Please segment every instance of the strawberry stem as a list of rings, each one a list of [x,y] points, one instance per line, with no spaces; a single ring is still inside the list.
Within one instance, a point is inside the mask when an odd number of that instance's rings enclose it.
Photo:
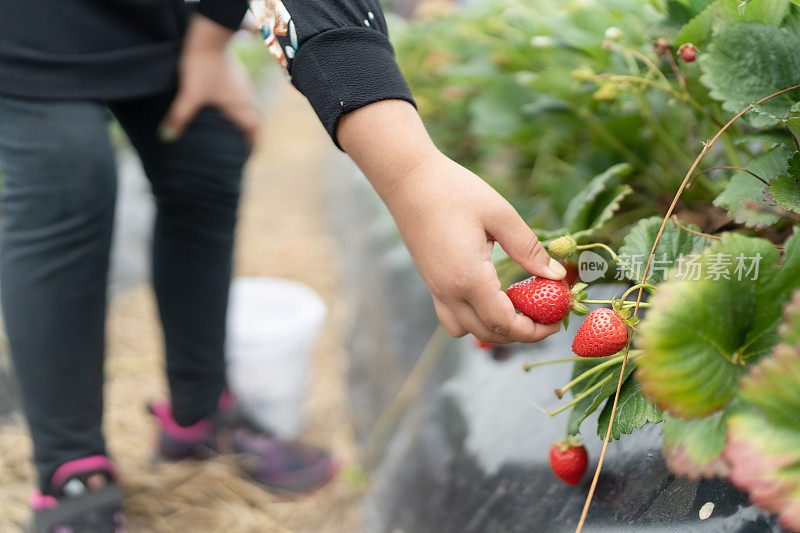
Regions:
[[[613,305],[613,300],[582,300],[581,303],[587,304],[600,305]],[[632,301],[630,302],[624,302],[622,307],[634,307],[636,303]],[[640,303],[640,307],[649,307],[649,304],[645,302],[646,303]]]
[[[675,224],[680,228],[688,232],[696,235],[705,237],[711,239],[717,240],[721,240],[721,237],[697,231],[694,230],[682,224],[677,215],[672,215],[671,219],[672,219]]]
[[[725,169],[741,171],[750,175],[764,184],[764,185],[769,186],[769,182],[757,174],[748,169],[735,166],[715,166],[706,169],[697,173],[692,176],[687,184],[686,189],[691,188],[696,178],[711,171],[716,170]]]
[[[570,357],[568,358],[558,359],[542,361],[533,363],[526,363],[522,366],[525,372],[529,372],[532,368],[546,365],[567,362],[575,362],[585,360],[585,358],[579,357]]]
[[[625,292],[621,298],[622,301],[625,302],[628,296],[633,292],[638,289],[647,289],[651,292],[654,292],[656,289],[656,287],[650,284],[646,283],[640,283],[642,284],[635,285],[631,287]],[[637,302],[640,308],[642,306],[641,302]]]
[[[615,364],[619,363],[622,359],[622,354],[611,358],[587,370],[562,387],[556,390],[556,396],[560,399],[563,395],[563,393],[567,391],[577,384],[596,373]],[[587,358],[578,358],[585,361]]]
[[[612,259],[616,262],[620,264],[633,274],[635,277],[641,281],[643,281],[642,277],[635,271],[626,263],[620,259],[613,249],[606,245],[602,243],[590,243],[592,244],[581,245],[577,246],[576,250],[586,250],[594,248],[600,248],[604,250],[611,255]]]
[[[609,374],[594,385],[582,392],[578,395],[571,401],[563,406],[553,411],[548,412],[549,416],[554,416],[560,413],[573,406],[594,392],[609,381],[610,381],[614,374]]]

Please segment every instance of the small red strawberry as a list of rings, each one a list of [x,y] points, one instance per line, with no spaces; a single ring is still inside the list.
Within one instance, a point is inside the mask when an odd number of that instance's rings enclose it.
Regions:
[[[681,46],[678,50],[678,54],[683,61],[688,63],[693,62],[696,60],[699,51],[695,45],[691,43],[686,43]]]
[[[543,324],[554,324],[564,319],[570,312],[572,300],[572,295],[569,284],[563,280],[554,280],[538,277],[532,277],[512,285],[507,289],[506,293],[516,309],[529,317],[534,321]]]
[[[578,282],[579,274],[579,270],[577,264],[570,262],[562,262],[562,265],[566,268],[567,273],[564,279],[570,286],[574,286]]]
[[[495,343],[492,342],[482,341],[475,337],[473,337],[473,340],[474,344],[477,348],[484,349],[489,349],[495,346]]]
[[[582,357],[602,357],[614,354],[624,348],[628,339],[628,331],[625,323],[614,310],[607,308],[600,308],[590,312],[579,329],[572,343],[572,349],[575,354]]]
[[[555,475],[568,485],[577,485],[587,470],[588,460],[588,454],[579,437],[570,436],[565,439],[557,442],[551,446],[549,454],[550,465]]]

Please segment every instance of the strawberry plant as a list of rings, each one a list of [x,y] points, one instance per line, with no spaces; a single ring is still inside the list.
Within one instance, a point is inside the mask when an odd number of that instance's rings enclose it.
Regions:
[[[724,0],[612,1],[501,0],[487,2],[446,17],[410,24],[398,42],[398,50],[429,126],[446,150],[492,180],[528,219],[552,255],[571,265],[601,261],[608,268],[595,272],[581,270],[584,285],[536,290],[536,279],[509,286],[508,294],[518,310],[542,322],[555,322],[579,305],[582,313],[594,306],[571,344],[576,357],[528,363],[526,369],[557,362],[574,362],[572,379],[555,390],[563,405],[548,414],[566,413],[567,443],[586,431],[586,417],[599,412],[596,434],[605,442],[578,529],[584,524],[608,443],[649,424],[662,424],[665,462],[674,473],[691,479],[722,477],[749,493],[754,504],[777,514],[784,529],[800,531],[800,181],[800,2],[792,0]],[[591,300],[592,283],[615,280],[629,286],[611,300]],[[523,278],[526,273],[498,251],[497,271],[507,285]],[[576,447],[558,442],[555,454]]]

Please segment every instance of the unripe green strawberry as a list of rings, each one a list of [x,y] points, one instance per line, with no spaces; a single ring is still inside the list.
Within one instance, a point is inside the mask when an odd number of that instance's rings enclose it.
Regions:
[[[612,82],[603,82],[593,95],[594,99],[601,102],[609,102],[611,103],[616,102],[619,94],[619,84]]]
[[[566,439],[555,443],[550,447],[549,457],[551,468],[556,475],[564,482],[569,485],[577,485],[585,473],[588,465],[588,455],[586,450],[579,438],[570,436]]]
[[[565,259],[575,253],[577,249],[577,242],[572,236],[567,234],[550,242],[547,247],[549,253],[559,259]]]
[[[579,329],[572,343],[572,349],[575,354],[582,357],[603,357],[615,354],[624,348],[628,339],[628,332],[625,322],[610,308],[600,308],[590,312]]]

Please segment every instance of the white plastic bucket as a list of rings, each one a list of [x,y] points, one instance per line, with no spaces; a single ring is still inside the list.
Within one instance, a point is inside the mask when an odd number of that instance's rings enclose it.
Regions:
[[[273,278],[236,278],[231,285],[227,334],[228,376],[229,384],[239,404],[255,423],[280,435],[296,437],[304,427],[303,406],[307,385],[307,376],[313,344],[324,325],[328,310],[317,293],[307,286],[295,281]]]

